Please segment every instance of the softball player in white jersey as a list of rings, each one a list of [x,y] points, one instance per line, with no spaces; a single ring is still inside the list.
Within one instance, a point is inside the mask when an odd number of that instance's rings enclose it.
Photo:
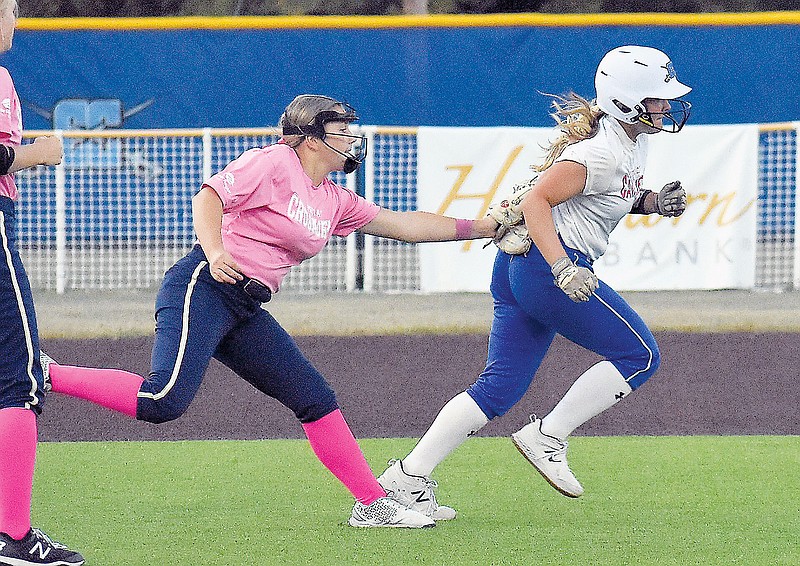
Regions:
[[[680,131],[691,106],[680,98],[692,90],[678,81],[668,56],[657,49],[627,45],[610,51],[600,63],[596,75],[597,98],[595,105],[574,94],[555,98],[554,105],[562,134],[550,149],[537,181],[520,205],[532,245],[528,254],[510,255],[501,250],[496,257],[491,286],[494,309],[487,364],[477,381],[446,404],[428,431],[405,459],[393,461],[378,481],[397,499],[435,518],[453,518],[456,511],[436,504],[430,473],[455,447],[494,418],[504,414],[524,395],[557,333],[605,358],[581,375],[551,412],[541,419],[535,417],[511,438],[518,449],[555,489],[570,497],[579,497],[584,490],[567,465],[567,437],[575,428],[618,402],[644,383],[657,369],[661,358],[654,337],[634,310],[612,289],[593,274],[592,263],[605,253],[610,233],[627,213],[679,216],[686,207],[686,195],[679,182],[670,183],[657,193],[641,189],[647,153],[647,134]]]

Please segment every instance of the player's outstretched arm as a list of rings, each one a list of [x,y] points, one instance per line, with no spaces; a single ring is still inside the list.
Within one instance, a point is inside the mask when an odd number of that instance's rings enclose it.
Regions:
[[[498,226],[496,221],[489,216],[476,220],[469,220],[457,219],[421,211],[403,212],[397,212],[382,208],[376,217],[369,223],[362,228],[363,233],[413,243],[476,239],[494,237]]]
[[[39,165],[56,165],[62,162],[63,152],[61,140],[54,136],[42,136],[36,138],[33,143],[15,147],[0,144],[0,174],[10,174],[21,170]]]

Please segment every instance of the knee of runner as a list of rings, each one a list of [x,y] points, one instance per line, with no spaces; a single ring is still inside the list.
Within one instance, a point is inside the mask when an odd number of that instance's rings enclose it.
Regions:
[[[467,388],[467,392],[486,416],[490,420],[506,414],[522,396],[514,392],[499,390],[493,392],[487,391],[487,387],[481,387],[482,384],[480,380]]]
[[[659,367],[661,362],[661,355],[658,346],[654,342],[647,347],[637,351],[635,355],[630,358],[629,362],[634,369],[628,382],[632,389],[636,389],[646,382],[649,378],[653,376]]]
[[[159,424],[175,420],[184,414],[188,407],[188,404],[171,402],[165,398],[157,400],[146,398],[140,398],[138,402],[137,411],[137,419],[155,424]]]
[[[307,423],[314,422],[324,417],[339,408],[338,404],[334,395],[332,395],[324,400],[320,400],[314,403],[310,403],[298,408],[293,409],[298,420],[302,423]]]

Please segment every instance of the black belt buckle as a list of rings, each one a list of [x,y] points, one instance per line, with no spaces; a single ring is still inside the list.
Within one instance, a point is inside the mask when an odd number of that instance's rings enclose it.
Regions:
[[[252,298],[262,303],[268,302],[271,300],[272,292],[267,286],[258,280],[253,278],[246,278],[242,288]]]

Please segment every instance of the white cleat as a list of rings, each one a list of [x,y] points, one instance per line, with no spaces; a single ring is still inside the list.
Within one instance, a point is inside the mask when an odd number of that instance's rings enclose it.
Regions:
[[[435,520],[447,520],[454,519],[457,513],[453,508],[437,504],[434,489],[437,485],[435,481],[425,476],[417,476],[406,473],[403,468],[401,460],[390,460],[388,469],[379,477],[378,481],[390,497],[398,502]]]
[[[428,517],[403,505],[388,497],[383,497],[365,506],[356,500],[348,525],[355,527],[383,527],[406,528],[429,528],[435,526],[435,522]]]
[[[568,466],[566,455],[568,443],[542,433],[541,428],[541,420],[531,415],[531,422],[515,433],[511,435],[513,442],[519,451],[552,486],[565,496],[576,498],[581,496],[584,490]]]

